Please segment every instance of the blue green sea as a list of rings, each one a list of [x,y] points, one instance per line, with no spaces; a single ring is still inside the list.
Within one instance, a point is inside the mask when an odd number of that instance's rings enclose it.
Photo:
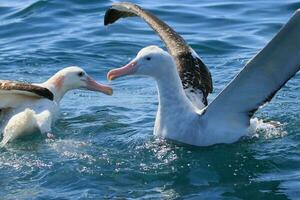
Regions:
[[[133,58],[141,48],[153,44],[164,47],[158,36],[140,19],[134,18],[122,20],[108,27],[103,26],[104,11],[116,0],[0,0],[0,79],[7,79],[34,82],[43,82],[57,71],[68,66],[77,65],[83,68],[98,81],[112,85],[114,89],[114,96],[77,90],[67,94],[61,104],[61,113],[59,119],[53,126],[53,132],[58,139],[52,140],[39,136],[9,144],[6,149],[0,151],[0,200],[98,199],[137,200],[160,199],[209,200],[222,199],[227,200],[256,199],[271,200],[300,199],[300,78],[299,73],[284,86],[271,102],[256,113],[255,125],[256,135],[232,144],[207,147],[196,147],[179,144],[155,137],[152,133],[158,103],[155,82],[149,78],[140,78],[126,77],[110,83],[106,80],[106,74],[110,69],[121,66]],[[239,1],[227,0],[183,0],[146,1],[138,0],[133,2],[153,12],[180,33],[202,58],[212,72],[214,87],[214,93],[208,97],[210,101],[218,94],[252,56],[264,47],[300,5],[299,0],[243,0]],[[276,127],[269,125],[270,121],[276,122]]]

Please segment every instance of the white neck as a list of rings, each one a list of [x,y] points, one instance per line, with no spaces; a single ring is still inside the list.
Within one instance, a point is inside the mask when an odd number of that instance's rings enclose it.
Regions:
[[[172,70],[173,71],[165,74],[164,75],[164,76],[157,79],[157,83],[159,98],[159,105],[161,110],[163,111],[183,109],[193,110],[193,107],[191,103],[188,99],[183,89],[181,81],[177,72],[178,71]]]
[[[159,105],[156,120],[154,134],[166,137],[176,139],[177,135],[171,135],[176,133],[175,129],[183,123],[188,120],[188,121],[196,115],[195,109],[191,102],[188,99],[184,92],[180,78],[176,70],[175,65],[173,70],[166,72],[160,77],[156,79],[157,83],[159,99]]]

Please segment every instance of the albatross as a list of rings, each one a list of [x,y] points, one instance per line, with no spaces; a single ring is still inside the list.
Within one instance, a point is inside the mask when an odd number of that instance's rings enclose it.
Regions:
[[[69,91],[75,89],[84,89],[101,92],[108,95],[112,95],[112,89],[108,86],[98,83],[94,80],[82,69],[78,67],[73,66],[62,69],[45,82],[40,84],[32,84],[7,80],[0,80],[0,124],[2,125],[1,132],[3,132],[3,136],[0,147],[4,146],[9,142],[26,135],[38,131],[51,137],[53,137],[51,130],[51,126],[53,122],[57,117],[59,110],[59,104],[64,95]]]
[[[145,10],[138,6],[134,4],[126,2],[122,2],[113,4],[106,12],[104,18],[104,25],[112,24],[119,19],[134,16],[138,16],[142,18],[160,37],[165,44],[169,52],[173,57],[178,72],[185,92],[187,96],[194,105],[199,108],[203,108],[208,104],[207,97],[209,93],[212,93],[213,89],[213,84],[211,74],[208,68],[202,61],[200,57],[187,43],[179,34],[168,25],[150,12]]]
[[[237,141],[242,137],[248,134],[251,118],[258,109],[260,107],[271,100],[279,89],[283,87],[287,81],[293,77],[300,69],[300,10],[297,10],[290,20],[286,23],[272,40],[255,56],[249,61],[237,75],[213,101],[203,108],[200,108],[188,98],[178,65],[179,61],[176,53],[177,49],[174,49],[175,53],[168,47],[169,53],[156,46],[149,46],[141,50],[133,60],[123,67],[114,69],[108,72],[107,77],[111,80],[128,75],[138,75],[149,76],[155,79],[157,84],[159,104],[155,122],[154,135],[166,138],[180,142],[197,146],[207,146],[222,143],[232,143]],[[170,40],[173,46],[179,45],[185,45],[179,40],[172,40],[175,33],[168,28],[161,31],[167,26],[160,26],[162,23],[158,18],[136,5],[128,3],[120,3],[112,6],[106,13],[105,18],[105,24],[112,23],[121,17],[134,16],[140,16],[157,30],[166,34],[161,38],[165,41]],[[193,77],[195,72],[189,71],[189,76],[186,77],[188,83],[192,82]],[[200,75],[199,90],[206,88],[204,82]],[[193,57],[179,57],[187,63],[192,62]],[[190,70],[190,65],[181,65],[180,69],[186,67],[186,70]],[[191,55],[196,55],[193,51]]]

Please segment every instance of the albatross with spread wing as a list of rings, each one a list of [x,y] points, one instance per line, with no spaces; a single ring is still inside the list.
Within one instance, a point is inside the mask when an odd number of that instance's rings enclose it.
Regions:
[[[300,67],[300,10],[297,11],[288,22],[270,42],[252,59],[247,64],[217,97],[207,106],[201,109],[195,107],[188,97],[189,95],[184,88],[188,87],[195,87],[202,92],[204,99],[211,90],[212,86],[209,72],[203,63],[195,57],[193,52],[179,36],[171,29],[152,14],[133,4],[129,3],[117,3],[110,8],[106,13],[105,18],[105,24],[113,23],[121,17],[134,16],[140,16],[151,26],[156,30],[167,45],[169,53],[156,46],[150,46],[142,49],[132,61],[123,67],[109,71],[108,78],[110,80],[127,75],[144,75],[152,77],[156,80],[158,88],[159,103],[154,130],[155,135],[160,136],[188,144],[199,146],[206,146],[221,143],[232,143],[238,140],[247,134],[247,130],[250,124],[250,119],[258,108],[270,100],[283,85],[299,71]],[[186,57],[184,53],[191,54]],[[195,65],[196,60],[199,64]]]

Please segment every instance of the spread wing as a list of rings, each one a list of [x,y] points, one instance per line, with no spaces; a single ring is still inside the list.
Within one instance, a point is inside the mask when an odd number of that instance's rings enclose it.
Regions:
[[[14,81],[0,80],[0,109],[7,108],[13,108],[18,106],[22,104],[27,101],[30,101],[35,99],[46,98],[50,100],[53,100],[53,93],[46,88],[26,83],[18,82]]]
[[[222,120],[228,122],[230,121],[235,123],[238,122],[249,124],[249,120],[258,108],[270,100],[283,85],[299,71],[300,67],[300,10],[298,10],[288,22],[270,42],[251,60],[246,65],[236,77],[232,81],[216,98],[213,102],[209,104],[204,115],[213,118]]]
[[[199,57],[193,50],[178,33],[177,33],[169,26],[151,13],[132,3],[123,2],[114,4],[106,11],[104,19],[104,25],[112,24],[119,19],[128,17],[137,16],[141,18],[158,34],[165,44],[170,54],[172,55],[177,67],[182,83],[187,95],[194,105],[198,107],[203,107],[203,104],[207,106],[207,98],[208,94],[212,92],[213,88],[212,79],[209,70]]]

